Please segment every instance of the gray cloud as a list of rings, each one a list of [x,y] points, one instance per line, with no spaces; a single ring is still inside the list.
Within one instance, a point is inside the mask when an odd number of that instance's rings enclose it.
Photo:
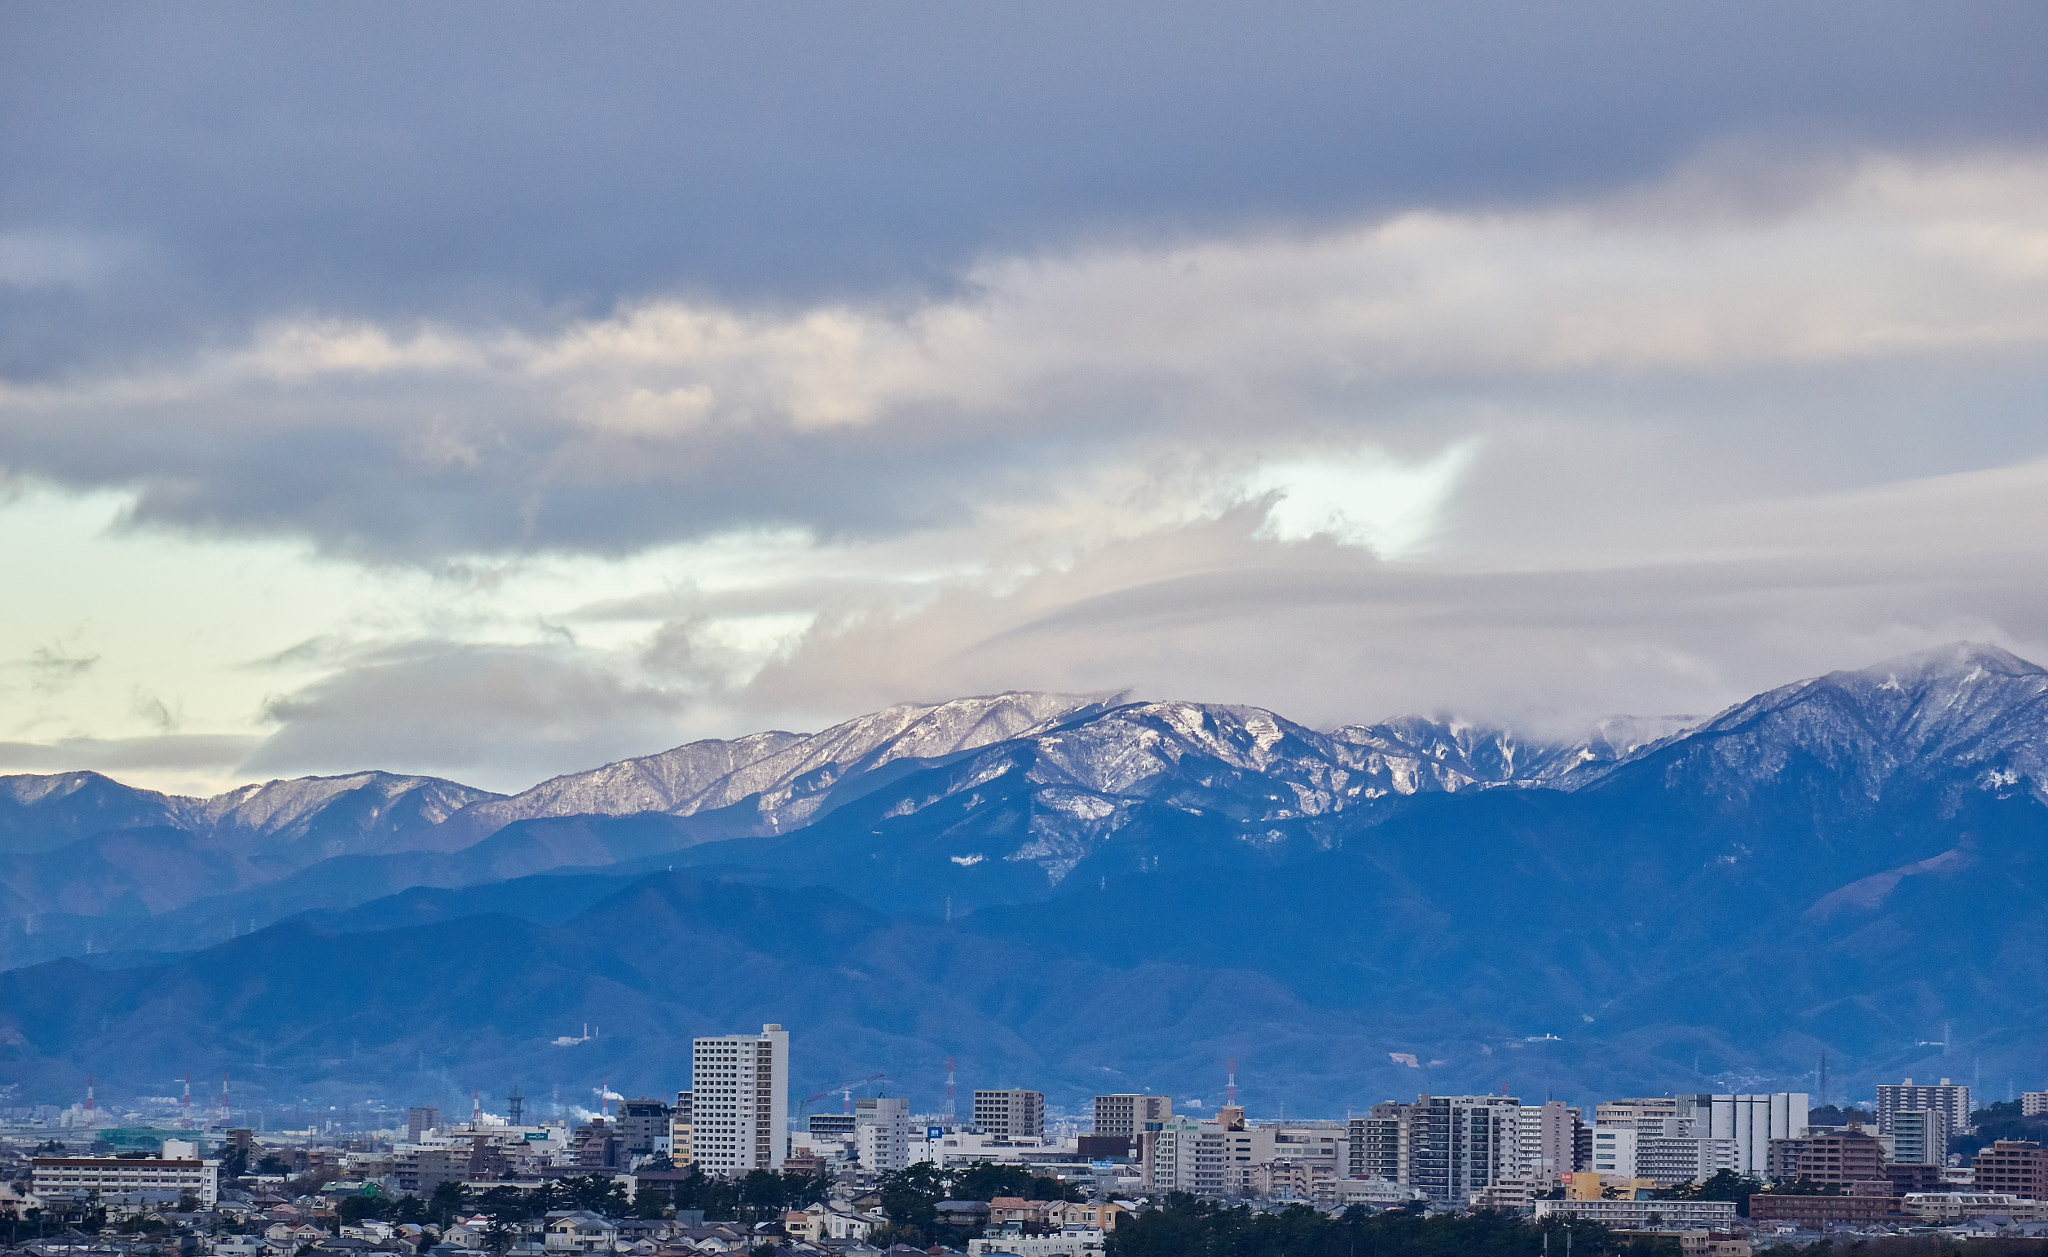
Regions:
[[[0,770],[19,772],[55,772],[87,769],[115,775],[137,771],[218,772],[231,768],[258,742],[254,737],[235,735],[171,735],[107,739],[69,738],[47,743],[0,742]]]
[[[991,11],[920,2],[882,7],[766,4],[735,11],[631,3],[570,15],[542,4],[502,4],[488,24],[463,11],[374,3],[339,7],[14,5],[0,47],[0,231],[64,234],[99,261],[58,271],[82,282],[15,292],[0,302],[0,370],[21,378],[144,345],[190,343],[282,311],[538,319],[681,290],[777,301],[950,285],[971,258],[1090,235],[1229,230],[1247,221],[1317,223],[1421,203],[1494,207],[1641,182],[1705,146],[1733,139],[1903,146],[2038,142],[2048,99],[2035,59],[2048,19],[2033,4],[1987,3],[1936,11],[1909,3],[1722,4],[1651,8],[1616,1],[1546,9],[1489,1],[1414,5],[1043,4]]]
[[[1996,640],[2029,657],[2048,658],[2048,557],[2035,540],[2048,520],[2048,464],[1924,480],[1879,490],[1703,510],[1663,537],[1616,536],[1544,565],[1386,564],[1359,550],[1319,541],[1280,546],[1253,536],[1256,518],[1245,514],[1106,547],[1083,562],[1000,594],[962,584],[912,614],[884,608],[819,623],[800,648],[762,671],[742,701],[762,713],[863,708],[891,698],[985,691],[1023,683],[1076,690],[1132,687],[1148,696],[1256,703],[1319,726],[1420,711],[1494,720],[1537,731],[1575,732],[1607,714],[1703,713],[1789,680],[1957,639]]]
[[[596,764],[683,741],[685,696],[624,676],[614,660],[562,646],[492,646],[439,642],[416,642],[362,651],[327,678],[270,702],[265,715],[279,727],[244,757],[238,771],[253,777],[378,767],[451,776],[488,788],[518,789],[565,767]]]

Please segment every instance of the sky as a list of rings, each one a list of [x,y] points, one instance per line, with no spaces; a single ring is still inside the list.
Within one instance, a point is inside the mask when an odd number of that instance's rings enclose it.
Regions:
[[[100,771],[142,786],[198,794],[274,777],[383,767],[504,789],[698,738],[818,727],[893,703],[1026,688],[1256,704],[1318,728],[1421,711],[1565,738],[1610,714],[1705,714],[1770,686],[1963,638],[2048,656],[2048,11],[2033,3],[1139,3],[76,5],[27,0],[0,14],[0,772]]]

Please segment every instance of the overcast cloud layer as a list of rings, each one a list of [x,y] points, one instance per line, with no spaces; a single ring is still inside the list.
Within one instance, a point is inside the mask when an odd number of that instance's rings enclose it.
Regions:
[[[427,9],[183,9],[14,7],[0,23],[0,258],[0,574],[22,598],[0,628],[0,771],[92,767],[178,789],[364,765],[443,773],[497,788],[698,736],[816,725],[899,700],[1010,688],[1104,690],[1264,704],[1316,725],[1431,710],[1563,731],[1606,714],[1707,711],[1773,683],[1963,636],[2047,655],[2048,133],[2039,9],[1767,5],[1231,9],[675,8]]]

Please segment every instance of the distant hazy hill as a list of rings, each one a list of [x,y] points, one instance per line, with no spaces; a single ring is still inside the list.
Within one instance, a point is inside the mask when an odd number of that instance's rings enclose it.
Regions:
[[[119,910],[46,915],[16,949],[97,930],[98,948],[214,947],[120,969],[62,961],[0,974],[0,1064],[11,1078],[54,1080],[90,1066],[104,1081],[228,1069],[275,1088],[677,1086],[681,1037],[770,1019],[792,1025],[809,1083],[886,1071],[933,1104],[937,1062],[956,1056],[967,1081],[1210,1092],[1223,1057],[1286,1104],[1336,1110],[1415,1090],[1799,1086],[1823,1048],[1846,1083],[1904,1072],[2040,1080],[2038,1030],[2048,1009],[2048,672],[1996,649],[1960,646],[1780,688],[1687,729],[1620,723],[1579,745],[1524,744],[1507,733],[1415,718],[1317,733],[1255,709],[1014,694],[882,713],[809,738],[784,733],[692,747],[448,809],[453,783],[380,777],[379,808],[277,807],[272,830],[195,821],[195,806],[90,777],[10,779],[0,827],[12,845],[7,886],[62,903],[67,879],[172,883],[179,906],[153,914],[141,889]],[[354,844],[325,861],[291,857],[319,831]],[[587,1020],[606,1028],[594,1043],[548,1046]],[[1947,1022],[1958,1045],[1947,1062],[1925,1060]],[[227,932],[296,914],[298,919],[225,943]],[[250,866],[291,872],[247,882]]]

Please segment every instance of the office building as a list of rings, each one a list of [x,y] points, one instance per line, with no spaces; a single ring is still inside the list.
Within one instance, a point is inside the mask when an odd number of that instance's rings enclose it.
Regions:
[[[202,1208],[213,1208],[219,1201],[218,1161],[190,1157],[164,1158],[34,1157],[31,1163],[32,1193],[45,1199],[82,1198],[97,1195],[140,1193],[162,1197],[171,1202],[189,1192]]]
[[[1148,1130],[1156,1130],[1173,1117],[1171,1097],[1134,1094],[1100,1095],[1094,1098],[1093,1134],[1097,1136],[1123,1136],[1132,1138]]]
[[[1943,1077],[1936,1086],[1917,1085],[1909,1078],[1900,1083],[1877,1086],[1877,1113],[1879,1133],[1892,1135],[1895,1115],[1908,1110],[1929,1110],[1944,1114],[1948,1135],[1953,1136],[1969,1134],[1973,1129],[1971,1119],[1972,1106],[1971,1087],[1958,1085]]]
[[[1044,1132],[1044,1100],[1041,1092],[1013,1088],[996,1090],[976,1090],[973,1094],[973,1118],[975,1127],[983,1134],[997,1139],[1042,1139]]]
[[[907,1099],[895,1097],[863,1097],[855,1101],[854,1147],[859,1164],[865,1170],[876,1172],[902,1170],[909,1166],[910,1122]]]
[[[424,1133],[439,1126],[439,1110],[433,1106],[415,1106],[408,1109],[407,1118],[407,1141],[413,1143],[418,1143]]]
[[[691,1145],[693,1163],[709,1174],[736,1175],[755,1169],[779,1170],[787,1153],[787,1104],[790,1062],[788,1033],[778,1024],[767,1024],[759,1034],[699,1038],[693,1041]]]
[[[398,1154],[393,1160],[392,1176],[400,1194],[429,1197],[442,1182],[459,1181],[466,1176],[468,1159],[446,1148],[420,1148]]]
[[[1905,1109],[1893,1112],[1891,1135],[1893,1147],[1890,1163],[1902,1165],[1939,1166],[1946,1164],[1948,1141],[1947,1115],[1937,1110],[1921,1109]]]
[[[673,1109],[658,1099],[641,1097],[622,1101],[619,1106],[615,1124],[623,1144],[623,1152],[629,1165],[640,1159],[659,1155],[670,1155],[673,1142]]]
[[[2022,1115],[2027,1117],[2040,1116],[2048,1116],[2048,1091],[2023,1092],[2021,1099],[2021,1107]]]

